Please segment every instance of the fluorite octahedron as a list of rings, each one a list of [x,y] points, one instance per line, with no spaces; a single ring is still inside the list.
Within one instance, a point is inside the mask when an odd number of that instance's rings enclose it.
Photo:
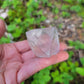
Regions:
[[[50,27],[52,28],[37,29],[31,30],[27,32],[26,33],[29,44],[34,54],[38,57],[50,57],[57,54],[59,51],[59,41],[57,29],[54,27]]]

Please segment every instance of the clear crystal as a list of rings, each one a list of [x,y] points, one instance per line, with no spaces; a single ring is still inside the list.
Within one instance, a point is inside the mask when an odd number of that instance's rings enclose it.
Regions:
[[[32,50],[37,57],[50,57],[57,54],[59,51],[59,42],[58,33],[56,28],[52,27],[53,28],[38,29],[31,30],[27,32],[26,33],[29,44]]]

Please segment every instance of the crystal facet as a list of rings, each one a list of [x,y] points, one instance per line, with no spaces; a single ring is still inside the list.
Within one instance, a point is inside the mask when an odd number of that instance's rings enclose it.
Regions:
[[[40,29],[29,30],[31,31],[26,32],[27,38],[30,46],[32,50],[37,57],[49,57],[53,55],[56,55],[59,51],[59,41],[57,29],[53,27],[50,28]]]

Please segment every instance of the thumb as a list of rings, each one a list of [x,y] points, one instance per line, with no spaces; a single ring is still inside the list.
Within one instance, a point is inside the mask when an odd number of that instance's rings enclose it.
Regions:
[[[4,21],[0,19],[0,38],[3,36],[6,29],[5,30],[5,25]],[[2,55],[3,45],[0,45],[0,67],[2,63]]]
[[[0,39],[4,34],[5,30],[6,30],[4,21],[0,19]]]

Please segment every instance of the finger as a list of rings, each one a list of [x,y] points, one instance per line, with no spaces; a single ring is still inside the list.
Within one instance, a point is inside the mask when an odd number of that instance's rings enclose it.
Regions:
[[[27,40],[23,40],[25,41],[22,41],[14,43],[15,46],[19,52],[23,53],[31,49],[30,48],[30,47]]]
[[[29,45],[27,40],[23,41],[22,41],[14,43],[14,44],[18,50],[19,52],[23,53],[30,50],[31,49]],[[66,50],[67,49],[67,45],[64,43],[60,43],[60,50]]]
[[[5,81],[2,73],[0,73],[0,84],[5,84]]]
[[[67,60],[69,56],[67,52],[65,51],[61,51],[56,55],[54,55],[50,58],[46,60],[48,60],[50,64],[54,64]]]
[[[17,83],[16,79],[17,81],[16,76],[17,70],[13,68],[14,69],[11,69],[5,72],[5,78],[6,84],[17,84]]]
[[[17,73],[20,68],[21,64],[22,63],[16,62],[12,62],[14,63],[9,63],[6,68],[6,71],[4,72],[5,80],[6,84],[17,84]]]
[[[35,57],[36,57],[32,51],[32,50],[29,51],[22,54],[22,59],[25,61],[29,61],[27,60]],[[66,50],[67,49],[67,45],[64,43],[60,43],[60,50],[63,51],[61,50]]]
[[[22,54],[22,58],[24,62],[27,61],[32,58],[36,57],[32,51],[33,50],[31,50],[27,52]]]
[[[18,76],[17,79],[18,83],[20,83],[35,73],[44,68],[48,66],[56,63],[61,62],[67,59],[68,57],[68,53],[64,51],[59,52],[57,55],[50,57],[52,58],[37,58],[30,61],[30,63],[28,62],[24,63],[24,64],[20,70],[17,75]]]
[[[3,52],[4,54],[3,49],[3,45],[0,45],[0,64],[1,66],[1,62],[3,57]]]
[[[0,39],[2,37],[5,31],[6,30],[4,21],[0,19]]]
[[[67,50],[67,45],[65,43],[61,42],[60,45],[60,50]]]

